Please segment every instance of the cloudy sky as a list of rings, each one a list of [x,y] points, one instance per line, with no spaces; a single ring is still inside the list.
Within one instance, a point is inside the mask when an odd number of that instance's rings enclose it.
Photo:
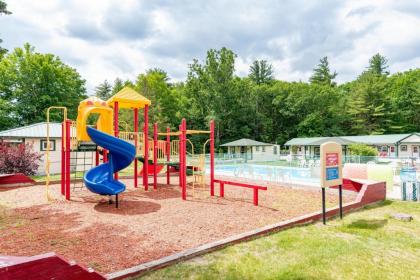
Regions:
[[[40,1],[28,0],[6,0],[13,15],[0,17],[0,37],[4,40],[3,47],[12,49],[28,42],[35,46],[37,51],[53,53],[60,56],[64,62],[76,68],[86,80],[89,93],[103,80],[113,81],[117,77],[133,80],[137,75],[149,68],[157,67],[166,70],[173,81],[185,80],[188,65],[194,58],[203,59],[208,48],[228,47],[237,54],[236,69],[238,75],[243,76],[247,75],[250,63],[256,59],[267,59],[273,64],[276,78],[287,80],[307,80],[320,57],[328,55],[332,69],[338,72],[338,82],[353,80],[367,64],[370,57],[379,52],[388,57],[391,72],[402,71],[420,66],[420,0],[403,1],[387,0],[357,1],[320,0],[316,1],[184,1],[86,0],[46,0]]]

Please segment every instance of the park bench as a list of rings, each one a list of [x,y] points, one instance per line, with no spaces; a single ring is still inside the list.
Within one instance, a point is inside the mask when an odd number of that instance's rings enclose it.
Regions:
[[[217,179],[214,180],[215,183],[219,183],[220,189],[220,197],[224,197],[224,184],[229,185],[241,187],[249,188],[253,189],[253,201],[255,206],[258,206],[258,191],[261,190],[267,190],[267,187],[254,185],[241,182],[229,181]]]

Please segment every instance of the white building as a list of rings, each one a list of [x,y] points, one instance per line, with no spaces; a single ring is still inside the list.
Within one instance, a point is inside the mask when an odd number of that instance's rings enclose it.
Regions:
[[[416,158],[420,158],[420,133],[410,133],[408,134],[399,134],[377,135],[351,136],[327,137],[294,138],[286,142],[284,146],[288,146],[292,155],[319,156],[320,150],[320,145],[328,141],[333,141],[343,145],[343,153],[344,155],[348,154],[348,145],[355,143],[360,143],[375,147],[378,151],[378,156],[407,158],[411,157]]]
[[[34,151],[42,155],[40,164],[38,169],[37,174],[41,175],[45,174],[45,154],[47,147],[47,122],[42,122],[7,130],[0,132],[0,141],[6,142],[12,144],[28,143],[32,145]],[[61,172],[62,125],[61,123],[50,123],[49,127],[50,141],[50,150],[49,154],[50,162],[50,174],[56,174]],[[72,164],[76,160],[79,165],[84,162],[80,159],[75,158],[75,154],[72,157]],[[91,164],[93,158],[90,152],[86,157]],[[73,164],[72,171],[81,171]],[[86,158],[82,160],[86,162]]]
[[[260,161],[269,160],[276,160],[280,158],[280,145],[261,142],[250,139],[243,138],[232,142],[227,143],[220,145],[223,147],[227,147],[228,157],[233,158],[243,158],[247,160],[262,160]]]

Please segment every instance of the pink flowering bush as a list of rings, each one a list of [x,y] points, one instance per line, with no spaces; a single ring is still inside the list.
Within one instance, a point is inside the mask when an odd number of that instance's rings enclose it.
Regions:
[[[22,173],[26,175],[34,175],[36,172],[40,164],[41,154],[33,151],[31,144],[27,144],[11,145],[7,143],[0,143],[0,174]]]

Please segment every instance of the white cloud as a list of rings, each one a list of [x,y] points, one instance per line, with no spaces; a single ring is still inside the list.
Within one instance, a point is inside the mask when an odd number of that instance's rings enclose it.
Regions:
[[[338,81],[343,82],[353,79],[366,67],[369,57],[378,52],[388,57],[391,72],[402,71],[420,66],[420,40],[417,29],[420,24],[420,1],[398,2],[389,0],[367,1],[228,1],[116,1],[56,1],[52,0],[44,1],[7,1],[13,15],[0,17],[0,36],[4,41],[3,46],[10,49],[21,46],[28,41],[39,51],[57,54],[67,63],[78,70],[88,83],[90,94],[96,85],[106,79],[112,82],[117,76],[126,79],[134,79],[136,75],[150,68],[162,68],[175,80],[185,79],[188,65],[194,58],[204,59],[207,49],[225,46],[232,49],[238,56],[236,63],[237,75],[245,76],[253,59],[266,59],[274,65],[276,78],[287,80],[307,80],[319,59],[325,55],[329,56],[331,67],[339,73]]]

